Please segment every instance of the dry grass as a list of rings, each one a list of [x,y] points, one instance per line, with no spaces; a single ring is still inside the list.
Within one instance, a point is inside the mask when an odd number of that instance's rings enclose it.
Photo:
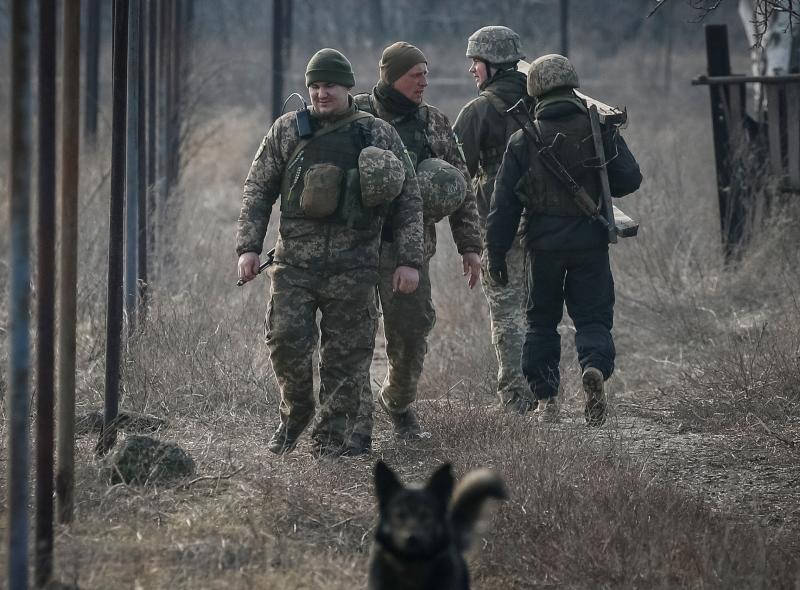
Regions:
[[[432,264],[438,320],[422,379],[420,415],[433,437],[410,445],[395,443],[382,416],[378,420],[376,450],[369,458],[317,462],[304,443],[286,459],[270,455],[264,447],[277,421],[277,393],[262,340],[267,281],[236,290],[232,241],[241,185],[267,115],[242,109],[234,98],[216,97],[207,129],[219,129],[188,163],[180,189],[177,227],[168,239],[171,264],[156,269],[146,330],[127,340],[122,406],[166,417],[170,425],[158,436],[181,444],[196,460],[199,474],[216,478],[157,487],[106,486],[92,454],[93,439],[78,443],[78,502],[75,524],[58,529],[57,560],[60,577],[86,588],[349,588],[363,586],[374,518],[371,468],[380,456],[408,479],[425,479],[439,462],[452,461],[459,475],[476,466],[490,466],[504,474],[512,499],[496,509],[482,541],[470,558],[476,588],[588,587],[792,588],[800,573],[797,556],[798,528],[779,522],[766,526],[702,485],[689,485],[707,466],[694,463],[675,478],[674,467],[687,461],[694,447],[661,458],[640,441],[648,425],[624,407],[636,406],[667,429],[665,441],[682,441],[677,422],[701,433],[765,431],[750,415],[778,434],[797,422],[798,263],[791,224],[773,223],[775,230],[758,238],[737,269],[725,269],[717,237],[716,198],[705,90],[644,87],[655,58],[642,49],[597,64],[589,52],[575,56],[580,67],[597,66],[603,77],[587,76],[586,92],[628,106],[632,120],[626,136],[644,171],[646,183],[641,193],[624,202],[626,210],[644,219],[640,237],[615,247],[613,259],[618,295],[615,335],[620,356],[611,394],[619,406],[607,428],[589,432],[580,423],[581,405],[571,323],[562,324],[565,424],[548,429],[493,410],[495,361],[483,294],[466,290],[447,227],[440,232],[439,252]],[[103,160],[87,160],[83,183],[79,337],[79,404],[82,410],[100,406],[102,398],[107,190]],[[467,78],[464,85],[430,86],[430,99],[452,117],[474,92]],[[4,243],[0,248],[0,358],[5,359],[6,270]],[[700,58],[688,51],[675,57],[677,70],[685,79],[703,70]],[[355,61],[361,79],[371,80],[375,60],[366,55]],[[441,51],[441,62],[463,63],[460,50]],[[748,466],[720,453],[723,468]],[[4,394],[4,360],[0,384]]]

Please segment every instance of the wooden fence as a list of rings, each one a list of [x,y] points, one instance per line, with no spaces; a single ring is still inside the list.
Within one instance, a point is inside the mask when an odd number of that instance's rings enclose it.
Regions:
[[[746,242],[746,228],[753,204],[736,183],[733,167],[737,165],[736,156],[749,152],[757,153],[761,145],[767,146],[766,153],[770,174],[782,191],[800,193],[800,74],[773,76],[748,76],[731,74],[726,25],[708,25],[706,31],[708,73],[693,80],[692,85],[708,85],[710,92],[716,168],[723,244],[729,257]],[[750,116],[747,109],[748,85],[761,84],[766,98],[765,109]]]

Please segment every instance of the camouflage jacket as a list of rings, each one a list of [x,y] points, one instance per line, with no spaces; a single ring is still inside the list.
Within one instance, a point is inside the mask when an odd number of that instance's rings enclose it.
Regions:
[[[477,205],[481,220],[484,227],[491,205],[491,200],[495,180],[508,139],[513,132],[520,128],[516,125],[509,125],[508,117],[500,114],[487,95],[489,93],[500,99],[507,109],[521,98],[527,96],[525,75],[517,70],[501,72],[484,87],[482,93],[463,107],[454,124],[455,134],[462,145],[467,167],[477,196]]]
[[[275,257],[275,262],[312,270],[333,273],[354,270],[378,270],[381,220],[376,229],[364,230],[353,229],[330,218],[313,219],[281,217]],[[261,253],[272,209],[279,196],[284,173],[290,156],[300,141],[297,130],[295,113],[290,111],[275,121],[259,147],[245,182],[236,238],[236,252],[240,255],[245,252]],[[394,199],[390,212],[398,254],[398,264],[418,268],[424,263],[423,240],[422,203],[414,172],[408,168],[402,192]],[[375,117],[367,119],[369,145],[392,150],[403,162],[405,157],[403,145],[394,127]],[[352,104],[347,112],[333,119],[316,117],[312,111],[314,128],[324,127],[358,111],[350,98]]]
[[[431,156],[444,160],[456,167],[469,179],[469,174],[448,118],[437,108],[424,103],[419,109],[426,111],[427,122],[426,135]],[[474,192],[469,190],[463,205],[448,217],[452,235],[459,253],[463,254],[471,252],[481,254],[482,244],[480,229],[480,221]],[[393,121],[398,115],[390,111],[381,103],[374,93],[367,95],[360,95],[356,98],[357,104],[365,110],[369,110],[365,105],[372,104],[375,108],[375,115],[386,121]],[[428,260],[434,255],[436,248],[436,229],[434,223],[426,222],[424,230],[425,236],[425,256]]]

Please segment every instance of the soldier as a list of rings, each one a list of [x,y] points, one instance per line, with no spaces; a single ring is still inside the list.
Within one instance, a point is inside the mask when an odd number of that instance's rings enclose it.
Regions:
[[[436,222],[447,215],[455,244],[461,256],[464,275],[468,277],[469,289],[479,282],[481,242],[475,198],[467,182],[467,171],[447,117],[436,108],[424,102],[423,97],[427,82],[427,58],[416,46],[398,41],[384,50],[379,65],[380,79],[371,93],[357,95],[355,99],[359,108],[391,123],[398,132],[417,171],[424,211],[425,261],[420,268],[420,287],[413,295],[395,294],[390,288],[390,272],[398,257],[397,243],[392,241],[390,226],[385,227],[381,256],[381,277],[379,291],[384,323],[388,361],[388,373],[378,396],[379,402],[390,417],[396,435],[401,438],[412,438],[419,435],[421,430],[412,404],[417,397],[417,387],[427,349],[426,341],[435,321],[435,312],[432,304],[429,262],[436,248]],[[369,451],[373,421],[371,387],[363,390],[359,417],[353,429],[353,446]]]
[[[521,216],[527,221],[524,238],[528,271],[527,334],[523,350],[522,367],[531,391],[539,401],[535,413],[540,422],[558,421],[557,395],[559,386],[560,337],[557,330],[565,302],[576,329],[575,339],[586,398],[585,418],[588,425],[597,426],[605,421],[606,405],[604,383],[614,370],[615,351],[611,330],[613,322],[614,286],[609,262],[607,229],[582,215],[569,190],[543,164],[533,142],[522,130],[511,136],[496,179],[486,237],[490,275],[495,282],[505,285],[511,272],[505,258],[516,236]],[[558,133],[565,137],[554,148],[557,158],[597,204],[602,194],[586,104],[573,91],[579,84],[577,74],[567,58],[557,55],[545,55],[531,63],[527,80],[527,92],[538,101],[534,112],[535,123],[525,128],[532,134],[539,133],[544,144],[551,144]],[[642,179],[639,167],[622,137],[606,131],[609,157],[607,169],[612,197],[621,197],[638,189]]]
[[[466,55],[471,61],[469,71],[472,75],[480,92],[479,96],[464,106],[457,118],[454,127],[457,138],[462,144],[467,167],[472,178],[481,219],[481,226],[484,231],[496,175],[499,168],[508,139],[520,127],[505,111],[522,98],[526,98],[526,75],[517,69],[518,61],[524,59],[519,36],[509,28],[502,26],[486,26],[469,36]],[[497,394],[503,406],[523,414],[535,405],[521,370],[521,357],[526,328],[524,310],[526,295],[523,265],[524,253],[520,244],[515,240],[506,257],[509,273],[508,285],[500,285],[490,280],[483,280],[483,289],[489,306],[492,337],[498,363]],[[481,260],[486,270],[487,260],[485,251]]]
[[[391,274],[391,288],[398,293],[413,293],[419,281],[419,269],[423,264],[422,207],[413,169],[406,164],[403,144],[391,125],[357,109],[349,90],[355,85],[351,63],[337,50],[323,48],[309,60],[305,76],[313,108],[287,113],[276,120],[259,147],[245,183],[237,233],[238,275],[245,282],[257,276],[259,260],[272,206],[281,194],[279,234],[271,273],[271,296],[266,321],[266,338],[272,365],[281,392],[280,425],[269,443],[269,449],[278,455],[293,450],[298,438],[315,414],[312,356],[319,337],[315,313],[321,312],[319,413],[312,434],[315,455],[338,455],[348,452],[346,432],[357,414],[359,393],[368,382],[378,318],[375,295],[378,272],[380,235],[385,219],[390,212],[397,263]]]

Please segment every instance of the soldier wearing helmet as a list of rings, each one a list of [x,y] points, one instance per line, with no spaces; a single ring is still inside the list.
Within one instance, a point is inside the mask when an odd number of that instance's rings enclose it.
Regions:
[[[508,139],[520,127],[504,112],[522,98],[526,98],[526,74],[518,70],[518,63],[525,58],[519,36],[509,28],[502,26],[487,26],[478,30],[468,38],[466,56],[471,59],[469,69],[480,92],[479,96],[463,107],[455,122],[454,131],[462,146],[468,170],[473,182],[483,229],[489,212],[494,182]],[[511,270],[508,284],[500,285],[490,280],[484,280],[482,285],[490,311],[492,337],[498,363],[497,394],[504,407],[523,414],[535,405],[521,370],[520,361],[525,334],[524,308],[526,293],[523,272],[524,255],[520,244],[514,244],[506,257]],[[485,250],[482,261],[485,269],[487,262]]]
[[[351,64],[342,53],[328,47],[316,53],[308,63],[305,76],[313,108],[308,111],[310,134],[297,122],[301,111],[285,113],[274,122],[258,149],[245,182],[236,238],[239,278],[245,282],[257,277],[260,255],[274,203],[281,197],[278,236],[271,273],[271,291],[266,320],[267,343],[271,362],[281,394],[280,423],[267,448],[277,454],[290,452],[317,412],[317,419],[311,434],[313,451],[320,456],[348,454],[349,427],[358,412],[360,391],[367,384],[378,320],[374,288],[378,280],[381,233],[387,216],[391,215],[396,257],[390,276],[396,292],[411,293],[416,288],[424,258],[421,202],[413,169],[403,164],[406,157],[401,139],[391,125],[358,109],[349,91],[355,83]],[[312,359],[319,342],[320,363],[319,412],[315,407]],[[317,311],[323,317],[317,326]]]
[[[377,398],[391,419],[396,437],[408,439],[418,436],[422,432],[413,406],[427,348],[427,338],[435,322],[435,311],[432,304],[429,260],[434,255],[436,244],[436,222],[447,216],[457,249],[462,258],[462,267],[471,289],[478,283],[481,270],[480,257],[482,242],[474,193],[466,180],[468,173],[448,119],[440,110],[424,101],[428,72],[426,56],[416,46],[399,41],[384,49],[379,65],[379,80],[370,93],[356,95],[355,100],[359,108],[391,123],[402,139],[413,167],[417,170],[418,185],[423,198],[425,245],[425,262],[420,268],[420,287],[411,295],[396,293],[390,288],[391,269],[398,253],[387,225],[381,253],[381,279],[379,293],[383,315],[388,361],[388,373]],[[368,452],[371,445],[373,398],[369,385],[363,390],[358,418],[353,427],[350,446]]]
[[[557,421],[559,416],[557,398],[559,387],[560,336],[557,330],[565,304],[576,329],[575,340],[586,398],[585,420],[592,427],[604,423],[606,411],[604,384],[614,370],[615,350],[611,330],[613,322],[614,285],[609,262],[608,233],[602,225],[583,215],[566,187],[544,165],[532,140],[521,130],[511,136],[496,179],[486,233],[490,276],[501,285],[509,280],[512,269],[506,265],[506,256],[515,240],[521,218],[525,219],[524,241],[527,259],[527,330],[522,359],[522,369],[531,391],[537,399],[536,417],[541,422]],[[525,128],[532,134],[538,132],[544,144],[551,144],[558,133],[564,137],[554,146],[556,156],[576,182],[583,186],[596,203],[601,199],[601,187],[586,104],[573,90],[579,86],[578,74],[567,58],[553,54],[538,58],[530,66],[527,79],[527,92],[537,100],[533,123]],[[608,145],[607,171],[612,196],[621,197],[638,189],[642,179],[638,166],[621,135],[604,130]]]

